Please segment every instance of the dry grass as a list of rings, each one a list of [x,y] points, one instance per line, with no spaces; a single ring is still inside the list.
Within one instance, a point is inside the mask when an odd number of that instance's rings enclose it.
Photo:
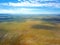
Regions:
[[[28,20],[28,21],[22,23],[21,21],[21,23],[17,22],[13,22],[7,23],[9,22],[4,23],[0,23],[0,45],[60,45],[60,30],[58,29],[59,30],[55,30],[41,29],[36,29],[30,27],[33,25],[38,25],[36,24],[43,25],[47,26],[45,25],[50,26],[51,26],[55,27],[60,28],[60,24],[59,24],[55,26],[51,24],[45,22],[39,21],[32,21]],[[4,31],[1,31],[2,30]]]

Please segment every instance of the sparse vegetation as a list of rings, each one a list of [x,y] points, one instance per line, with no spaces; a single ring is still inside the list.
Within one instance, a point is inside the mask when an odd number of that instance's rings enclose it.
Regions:
[[[46,21],[40,20],[40,19],[45,18],[43,15],[42,17],[41,16],[37,16],[37,17],[35,16],[35,17],[34,16],[32,17],[32,16],[29,17],[29,16],[27,16],[25,17],[25,16],[23,16],[23,19],[19,17],[19,18],[16,17],[14,19],[16,19],[16,20],[8,22],[7,20],[6,22],[2,22],[2,23],[0,23],[0,45],[60,45],[60,23],[57,23],[56,25],[54,23],[51,23]],[[22,20],[22,21],[25,20],[24,22],[19,21]],[[34,20],[34,18],[38,20]],[[17,21],[17,19],[21,19]],[[41,17],[40,19],[38,18]],[[36,17],[36,18],[35,18]],[[47,17],[46,17],[47,18]]]

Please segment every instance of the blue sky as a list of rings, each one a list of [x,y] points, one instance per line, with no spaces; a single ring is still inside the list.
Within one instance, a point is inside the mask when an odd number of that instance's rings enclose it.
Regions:
[[[9,14],[60,14],[60,0],[0,0],[0,13]]]

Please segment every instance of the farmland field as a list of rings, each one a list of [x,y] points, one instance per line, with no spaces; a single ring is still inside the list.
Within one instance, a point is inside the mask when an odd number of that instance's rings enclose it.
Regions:
[[[0,14],[0,45],[60,45],[60,17],[59,19],[60,15],[52,15],[54,16],[50,15],[18,15],[4,14]]]

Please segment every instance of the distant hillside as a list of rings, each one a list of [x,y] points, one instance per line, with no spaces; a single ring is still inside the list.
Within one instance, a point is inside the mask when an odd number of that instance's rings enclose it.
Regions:
[[[0,22],[8,21],[12,21],[13,20],[13,16],[8,14],[0,14]]]
[[[26,21],[27,19],[36,20],[41,20],[46,21],[50,22],[48,21],[53,22],[60,22],[60,15],[58,14],[43,14],[31,15],[27,14],[29,15],[24,15],[20,14],[22,15],[16,14],[0,14],[0,22],[9,22],[13,21],[22,22]]]
[[[0,22],[7,22],[16,21],[20,21],[20,22],[25,20],[25,18],[24,17],[20,15],[8,14],[0,14]]]

